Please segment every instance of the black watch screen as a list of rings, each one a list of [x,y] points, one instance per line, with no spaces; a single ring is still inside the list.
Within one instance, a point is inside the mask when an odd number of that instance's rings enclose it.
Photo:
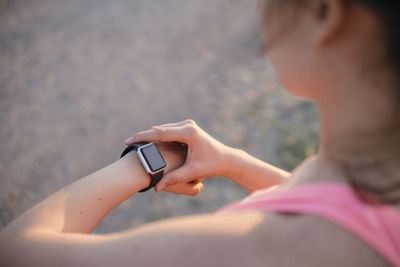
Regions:
[[[152,172],[156,172],[166,167],[166,164],[159,151],[155,144],[151,144],[143,147],[141,149],[142,154]]]

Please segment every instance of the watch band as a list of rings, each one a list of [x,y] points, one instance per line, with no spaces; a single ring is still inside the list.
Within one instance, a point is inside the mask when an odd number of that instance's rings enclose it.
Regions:
[[[120,157],[121,158],[125,156],[127,154],[133,150],[137,151],[139,147],[143,146],[149,143],[145,142],[138,142],[140,143],[136,143],[129,146],[125,148],[125,149],[122,153]]]
[[[159,172],[158,172],[153,175],[149,174],[151,178],[151,181],[149,186],[139,191],[140,192],[145,192],[152,188],[160,181],[163,176],[164,172],[164,170],[163,170]],[[149,143],[145,142],[140,142],[131,145],[125,148],[120,157],[121,158],[133,150],[137,151],[139,147],[143,146]]]

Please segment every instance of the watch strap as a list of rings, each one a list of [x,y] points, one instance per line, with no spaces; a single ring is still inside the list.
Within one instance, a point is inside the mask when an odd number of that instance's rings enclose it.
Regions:
[[[143,146],[149,143],[145,142],[139,142],[141,143],[136,143],[129,146],[125,148],[125,149],[122,153],[120,157],[121,158],[125,156],[127,154],[133,150],[137,151],[139,147]]]
[[[139,191],[140,192],[145,192],[152,188],[160,181],[163,176],[164,172],[164,170],[163,170],[159,172],[158,172],[153,175],[149,174],[151,178],[151,182],[149,186]]]

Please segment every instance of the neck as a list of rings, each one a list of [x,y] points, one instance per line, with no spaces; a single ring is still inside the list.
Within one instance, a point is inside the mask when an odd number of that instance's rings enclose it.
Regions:
[[[361,189],[371,191],[379,196],[382,200],[390,202],[400,202],[400,169],[399,165],[400,153],[400,118],[398,108],[400,97],[393,89],[393,80],[386,72],[375,76],[374,80],[364,78],[353,82],[354,74],[341,76],[341,84],[332,82],[331,88],[324,87],[323,97],[317,100],[320,124],[320,149],[317,158],[320,165],[329,165],[339,180],[344,180]],[[328,179],[332,179],[332,173]]]

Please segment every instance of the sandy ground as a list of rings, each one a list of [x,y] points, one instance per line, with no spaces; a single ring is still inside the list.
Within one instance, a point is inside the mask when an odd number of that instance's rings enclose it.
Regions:
[[[301,122],[299,110],[308,109],[308,104],[290,96],[277,86],[272,69],[264,55],[259,34],[259,23],[255,8],[255,0],[192,0],[188,1],[168,0],[67,0],[0,0],[0,229],[25,210],[53,192],[117,159],[123,147],[123,140],[135,132],[157,124],[192,118],[208,131],[225,143],[242,148],[274,164],[281,164],[274,151],[282,136],[278,126],[295,121]],[[206,189],[196,197],[177,196],[167,193],[151,192],[134,196],[115,209],[97,227],[96,232],[101,233],[116,231],[145,222],[173,216],[214,211],[225,204],[243,197],[247,194],[243,189],[223,178],[206,180]]]

